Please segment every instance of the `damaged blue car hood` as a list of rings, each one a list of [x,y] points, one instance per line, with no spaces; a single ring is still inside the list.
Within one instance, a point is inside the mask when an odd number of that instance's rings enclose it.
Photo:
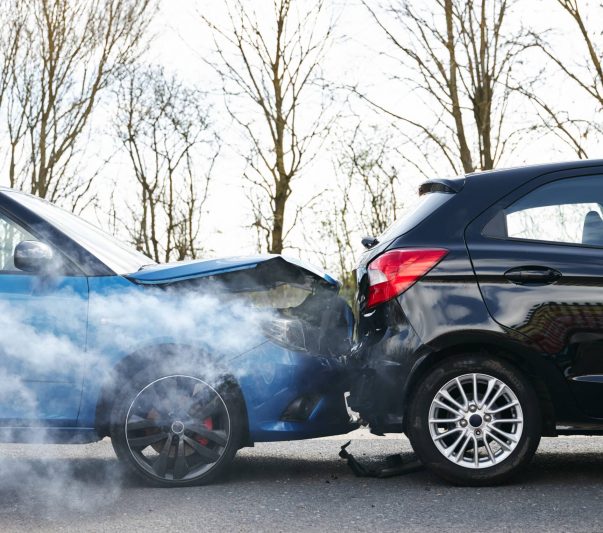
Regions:
[[[134,273],[124,276],[137,283],[150,285],[168,283],[222,274],[235,271],[252,269],[263,263],[279,258],[306,271],[311,273],[333,285],[339,285],[338,281],[317,267],[295,258],[273,254],[265,254],[252,256],[241,256],[204,260],[196,260],[154,265],[146,267]]]

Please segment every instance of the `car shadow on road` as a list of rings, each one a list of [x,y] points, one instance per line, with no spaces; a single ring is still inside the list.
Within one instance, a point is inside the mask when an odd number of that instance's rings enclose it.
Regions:
[[[353,481],[358,479],[342,460],[337,457],[337,450],[334,449],[332,458],[326,457],[319,459],[274,456],[272,454],[237,457],[224,482],[239,483],[286,480],[291,482],[318,479],[330,482],[334,479]],[[511,480],[510,485],[525,484],[537,486],[568,485],[582,485],[589,482],[599,483],[603,476],[603,453],[592,452],[578,453],[569,451],[558,453],[549,452],[537,454],[531,464],[522,472]],[[409,484],[448,484],[426,470],[384,479],[372,479],[374,483]],[[386,456],[362,455],[356,458],[371,469],[385,464]],[[402,453],[403,461],[411,461],[415,456],[410,453]]]
[[[18,508],[31,507],[32,511],[47,511],[54,508],[88,511],[92,505],[99,507],[110,505],[125,491],[144,488],[144,483],[125,471],[115,457],[95,458],[78,457],[33,459],[8,456],[0,459],[0,516]],[[338,448],[334,447],[332,456],[325,455],[318,459],[310,457],[294,457],[273,453],[248,453],[237,457],[226,475],[216,484],[220,486],[234,484],[248,484],[260,482],[282,482],[303,484],[308,482],[356,484],[360,481],[337,455]],[[533,488],[559,486],[567,487],[599,484],[603,474],[603,452],[548,452],[537,454],[532,464],[511,481],[511,485],[525,485]],[[394,478],[362,480],[371,484],[403,485],[408,489],[447,484],[427,471],[422,471]],[[377,466],[384,461],[385,455],[369,455],[359,454],[358,459],[368,466]],[[402,458],[409,461],[413,455],[405,453]]]
[[[603,453],[595,452],[554,452],[538,453],[528,467],[512,480],[514,484],[523,483],[537,485],[562,485],[566,487],[573,485],[583,485],[590,482],[599,484],[603,476]]]

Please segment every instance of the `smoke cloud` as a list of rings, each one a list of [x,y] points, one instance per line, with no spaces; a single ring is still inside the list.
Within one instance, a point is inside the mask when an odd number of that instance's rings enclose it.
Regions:
[[[40,440],[52,441],[51,429],[37,428],[29,434],[19,426],[42,425],[41,418],[53,425],[53,410],[64,409],[60,403],[75,399],[83,383],[84,392],[114,383],[122,377],[115,375],[115,366],[122,356],[137,352],[141,354],[155,346],[168,343],[172,346],[191,347],[207,355],[198,376],[211,383],[218,380],[231,359],[264,342],[261,325],[275,315],[271,308],[261,309],[242,298],[235,298],[220,290],[218,284],[213,292],[189,290],[154,288],[90,293],[90,298],[80,296],[70,289],[57,290],[51,286],[39,291],[36,297],[0,300],[0,416],[3,420],[3,440],[25,442],[3,447],[14,450],[14,456],[0,457],[0,494],[5,506],[16,499],[31,503],[33,512],[50,516],[57,512],[94,510],[118,499],[123,484],[132,481],[117,462],[99,458],[92,478],[80,460],[67,461],[56,458],[57,445],[37,444]],[[187,362],[193,351],[187,348],[180,353],[172,348],[169,361],[165,361],[165,371]],[[162,365],[161,356],[159,360],[149,357],[149,365]],[[233,365],[239,379],[244,370]],[[52,397],[45,394],[50,389],[54,390]]]

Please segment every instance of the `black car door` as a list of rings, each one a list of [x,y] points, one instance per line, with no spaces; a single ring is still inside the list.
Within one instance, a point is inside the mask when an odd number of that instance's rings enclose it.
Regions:
[[[480,289],[489,312],[498,323],[520,334],[547,357],[553,358],[566,378],[582,410],[590,416],[603,417],[603,403],[600,399],[603,392],[603,171],[595,175],[592,168],[581,172],[552,174],[533,179],[490,208],[467,227],[466,241]]]

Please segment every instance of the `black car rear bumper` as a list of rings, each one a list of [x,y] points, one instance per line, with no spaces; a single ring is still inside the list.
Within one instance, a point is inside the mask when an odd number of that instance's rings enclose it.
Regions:
[[[414,368],[426,349],[415,330],[407,319],[397,301],[393,300],[371,314],[361,318],[366,331],[350,358],[351,388],[348,404],[351,409],[359,413],[362,419],[369,424],[373,433],[396,432],[403,432],[403,423],[404,405]],[[374,321],[383,324],[388,324],[386,328],[373,328],[370,323]]]

